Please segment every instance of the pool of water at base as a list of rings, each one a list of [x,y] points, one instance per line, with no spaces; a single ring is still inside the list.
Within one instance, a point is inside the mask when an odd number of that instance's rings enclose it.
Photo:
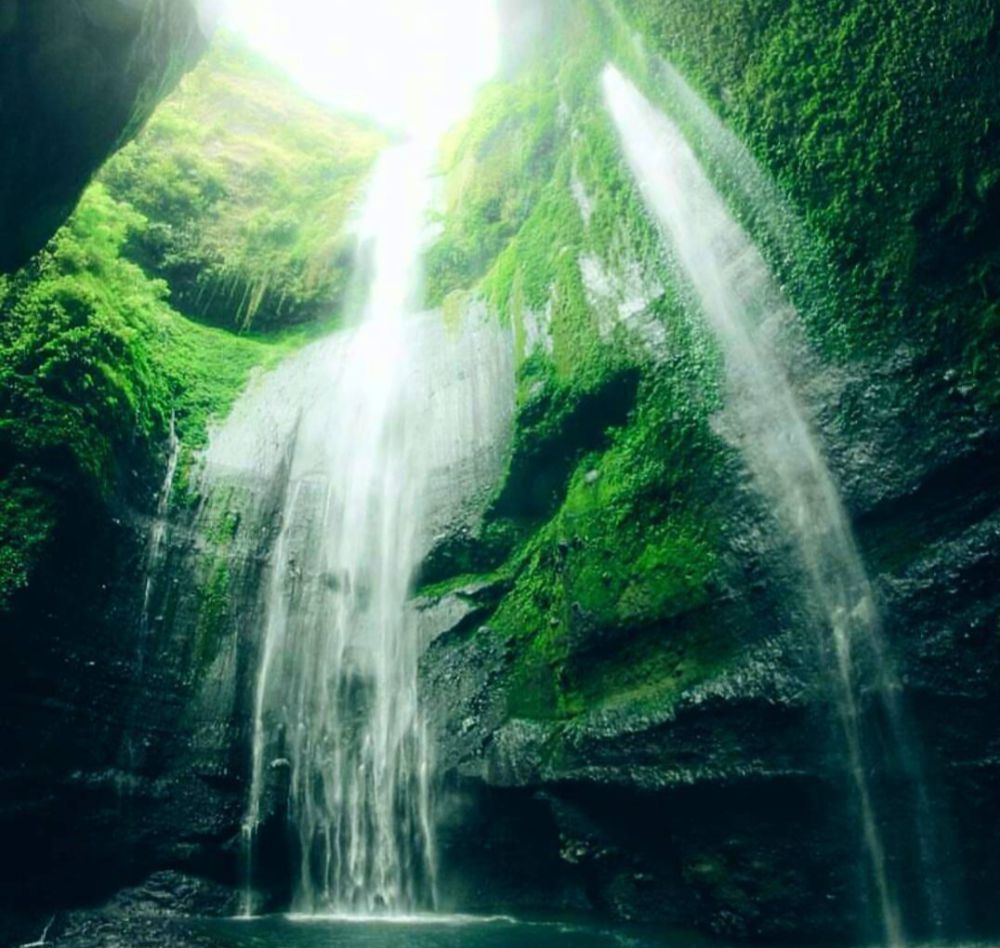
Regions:
[[[381,920],[331,919],[277,917],[248,920],[205,920],[191,924],[192,946],[218,948],[706,948],[714,944],[696,936],[667,935],[646,930],[613,928],[567,922],[527,922],[505,917],[452,917]]]
[[[400,919],[368,919],[304,918],[280,916],[245,919],[210,919],[133,915],[124,917],[100,914],[80,918],[65,931],[43,942],[53,948],[733,948],[733,945],[694,934],[595,924],[591,922],[527,921],[505,917],[441,916]],[[946,946],[914,945],[910,948],[1000,948],[997,942],[955,942]]]
[[[329,919],[276,917],[247,920],[205,920],[191,923],[192,948],[363,948],[727,948],[722,943],[693,934],[644,929],[601,926],[585,923],[517,920],[506,917],[481,917],[454,916],[448,917],[385,920]],[[963,943],[948,948],[1000,948],[996,945]]]

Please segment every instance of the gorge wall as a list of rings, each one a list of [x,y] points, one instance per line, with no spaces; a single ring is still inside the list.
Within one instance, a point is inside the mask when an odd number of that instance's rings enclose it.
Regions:
[[[235,547],[227,502],[202,514],[196,466],[210,419],[223,417],[253,374],[335,327],[350,258],[346,218],[385,139],[381,132],[312,103],[260,59],[220,36],[204,60],[161,107],[137,140],[106,164],[54,240],[23,269],[0,278],[0,588],[4,753],[0,818],[9,842],[1,858],[5,925],[29,915],[24,940],[38,936],[34,916],[67,904],[97,900],[160,867],[196,864],[201,874],[235,880],[237,854],[226,846],[243,807],[252,651],[241,651],[238,668],[213,664],[225,640],[233,644],[266,552],[266,534]],[[278,122],[285,133],[279,147],[267,145]],[[246,594],[234,589],[246,559]]]
[[[994,933],[1000,727],[994,713],[1000,685],[1000,443],[997,327],[1000,22],[985,0],[950,6],[845,0],[831,5],[625,0],[604,4],[504,0],[505,65],[443,147],[441,233],[427,255],[428,303],[456,322],[486,313],[514,336],[517,407],[507,474],[478,512],[437,537],[414,600],[428,644],[421,661],[423,701],[435,726],[441,789],[442,893],[460,910],[579,910],[698,929],[736,939],[850,942],[872,924],[855,823],[827,694],[818,678],[807,599],[791,542],[749,476],[727,406],[722,356],[628,174],[601,95],[600,72],[611,59],[683,130],[709,177],[776,275],[799,317],[775,328],[773,343],[844,498],[872,581],[946,835],[952,927]],[[337,324],[352,263],[345,221],[384,136],[305,102],[255,59],[222,40],[135,142],[107,165],[55,240],[23,270],[0,278],[1,607],[0,698],[9,727],[0,738],[3,897],[10,926],[68,907],[97,901],[160,870],[145,898],[210,911],[232,910],[239,877],[239,830],[247,791],[255,637],[283,482],[280,456],[270,478],[205,494],[197,471],[211,420],[223,418],[250,377]],[[278,769],[259,846],[271,908],[288,902]],[[275,115],[292,113],[280,156],[263,147]],[[907,901],[917,902],[918,881],[900,864]],[[886,837],[903,839],[911,828],[889,817]]]
[[[450,146],[451,213],[429,263],[443,294],[482,294],[513,326],[521,347],[519,412],[510,471],[478,538],[453,538],[428,565],[427,609],[450,603],[454,625],[444,624],[424,661],[427,697],[437,707],[458,826],[478,809],[487,846],[470,848],[461,829],[443,856],[465,898],[490,906],[537,897],[750,938],[850,939],[877,914],[863,880],[858,823],[808,630],[810,606],[791,545],[737,455],[716,349],[623,172],[597,87],[603,60],[614,58],[682,129],[712,180],[764,254],[800,315],[793,324],[772,326],[773,343],[843,494],[884,615],[885,633],[926,758],[931,793],[944,825],[946,926],[996,927],[988,893],[996,858],[981,833],[995,821],[997,618],[997,441],[995,381],[997,242],[987,231],[997,202],[995,112],[997,22],[982,6],[964,3],[943,18],[927,10],[848,3],[816,13],[802,5],[624,3],[588,14],[550,15]],[[926,931],[933,923],[919,907],[925,883],[900,854],[915,834],[898,811],[882,818],[910,924]],[[517,831],[497,814],[513,812],[547,842],[548,862],[509,843]],[[900,794],[899,773],[882,775]],[[683,71],[694,91],[659,56]]]
[[[68,216],[85,185],[107,157],[133,137],[157,105],[204,50],[211,27],[192,0],[151,0],[137,4],[119,0],[97,0],[68,4],[52,0],[6,0],[0,8],[0,41],[5,49],[0,71],[0,122],[7,131],[0,154],[0,272],[15,269],[41,248]]]

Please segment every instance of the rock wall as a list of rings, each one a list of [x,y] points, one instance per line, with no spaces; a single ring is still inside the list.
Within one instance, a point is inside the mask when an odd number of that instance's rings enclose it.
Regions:
[[[730,574],[723,589],[696,613],[655,628],[664,648],[694,622],[742,643],[717,676],[666,701],[589,710],[568,720],[527,720],[519,710],[519,643],[489,625],[506,589],[474,584],[457,588],[443,598],[456,604],[424,658],[425,692],[440,722],[440,751],[457,809],[521,815],[537,843],[527,854],[515,842],[518,832],[502,820],[484,823],[481,848],[466,849],[458,820],[442,861],[460,881],[471,876],[491,880],[471,893],[479,908],[581,906],[620,917],[691,926],[735,938],[851,941],[867,924],[858,828],[827,699],[818,685],[807,618],[792,605],[800,593],[786,548],[745,496],[735,498],[726,527]],[[1000,552],[997,428],[988,428],[937,369],[929,371],[908,352],[836,385],[836,395],[819,410],[822,429],[851,504],[928,769],[930,795],[942,829],[948,873],[942,883],[953,923],[988,933],[1000,924],[990,892],[996,872],[997,752],[1000,730],[994,714],[1000,668],[999,597],[994,578]],[[608,633],[595,628],[573,640],[570,664],[599,661]],[[882,830],[905,851],[915,827],[888,814]],[[834,419],[849,414],[859,399],[869,405],[864,421],[845,432]],[[899,864],[917,915],[921,881]],[[521,887],[518,866],[539,870],[538,887]],[[909,406],[915,394],[924,408],[918,421]],[[616,634],[627,638],[650,634],[636,627]],[[447,614],[433,598],[426,605],[429,614]]]
[[[709,112],[726,120],[787,212],[788,242],[769,240],[767,220],[736,192],[729,145],[688,112],[685,125],[717,184],[782,280],[803,319],[784,360],[845,500],[881,604],[887,638],[922,747],[945,850],[950,930],[995,933],[1000,729],[995,713],[1000,677],[1000,443],[995,366],[996,240],[986,225],[997,197],[990,84],[997,71],[996,17],[970,0],[943,26],[918,2],[905,10],[854,0],[820,11],[796,5],[624,1],[609,5],[516,0],[504,75],[444,151],[446,214],[428,261],[428,292],[451,315],[472,301],[513,330],[518,404],[509,467],[487,513],[437,538],[413,606],[421,612],[423,697],[437,729],[444,899],[460,910],[564,909],[689,927],[735,939],[852,942],[867,934],[872,912],[859,851],[859,834],[789,540],[776,525],[726,435],[719,355],[685,296],[620,162],[597,92],[599,70],[612,58],[664,108],[676,107],[676,89],[649,65],[651,48],[683,69]],[[259,594],[276,530],[285,473],[278,462],[268,476],[230,485],[202,505],[182,469],[151,569],[158,478],[122,464],[109,498],[73,506],[14,613],[4,617],[0,685],[6,729],[0,771],[4,923],[28,913],[25,941],[53,909],[103,899],[155,872],[151,898],[184,907],[188,873],[219,882],[199,910],[228,910],[239,879],[239,828],[245,798]],[[261,858],[273,907],[287,901],[279,772],[275,773]],[[918,900],[911,825],[889,816],[884,825],[909,902]],[[935,28],[934,56],[908,43],[912,17]],[[836,43],[826,72],[801,47],[819,38]],[[22,31],[24,4],[0,4],[0,29]],[[36,220],[10,257],[38,245],[45,227]],[[192,37],[158,3],[163,29]],[[892,69],[872,73],[888,43]],[[253,530],[238,512],[254,504]],[[984,81],[963,82],[962,63]],[[878,776],[890,793],[898,774]]]
[[[226,414],[256,368],[279,361],[310,338],[311,329],[294,336],[277,316],[268,331],[241,334],[238,300],[222,320],[230,329],[206,327],[211,317],[162,278],[140,247],[154,229],[169,234],[173,249],[197,255],[207,218],[232,220],[237,200],[185,203],[195,185],[223,181],[227,198],[242,194],[244,179],[294,178],[305,188],[337,166],[335,205],[303,209],[296,220],[339,247],[345,217],[383,140],[371,128],[312,103],[230,38],[205,59],[132,144],[107,165],[52,241],[21,270],[0,280],[0,717],[11,722],[0,737],[0,827],[10,841],[0,854],[0,944],[30,942],[53,910],[104,899],[162,866],[193,872],[233,888],[239,883],[239,837],[256,653],[250,632],[273,529],[237,538],[234,512],[247,485],[235,485],[210,504],[198,493],[197,461],[211,422]],[[259,109],[262,88],[272,113],[210,151],[188,135],[192,123],[230,109]],[[277,112],[301,145],[281,149],[285,165],[245,143]],[[313,288],[315,307],[332,328],[339,315],[325,286]],[[225,257],[243,261],[255,253],[234,224]],[[177,27],[187,4],[147,5]],[[280,470],[253,485],[258,493],[284,489]],[[146,25],[165,58],[171,45],[153,18]],[[288,199],[285,194],[247,205],[250,213]],[[248,101],[232,101],[234,85]],[[319,164],[313,177],[299,171]]]
[[[614,60],[680,125],[732,211],[760,246],[800,315],[778,352],[844,498],[879,599],[888,645],[923,754],[945,872],[939,881],[946,931],[995,932],[1000,925],[987,880],[996,873],[996,721],[1000,601],[993,581],[999,554],[994,346],[997,246],[979,231],[993,197],[989,165],[996,150],[982,93],[997,77],[996,20],[970,3],[935,21],[933,64],[916,33],[920,12],[850,2],[826,9],[628,0],[593,15],[551,4],[534,26],[522,15],[509,85],[487,97],[453,149],[454,205],[439,246],[441,281],[481,290],[522,338],[518,420],[509,474],[479,543],[426,593],[425,612],[440,619],[423,664],[426,697],[438,717],[441,760],[455,808],[519,814],[539,843],[526,854],[503,819],[484,826],[481,852],[464,847],[460,820],[444,838],[457,886],[479,874],[491,881],[470,892],[482,908],[563,906],[693,927],[728,937],[813,943],[880,937],[861,852],[859,825],[793,551],[733,450],[716,359],[665,250],[628,194],[594,89],[604,61]],[[921,832],[893,803],[907,795],[899,773],[873,776],[889,808],[880,816],[907,921],[915,932],[933,929],[913,845]],[[838,73],[801,48],[821,36],[839,46],[825,51]],[[481,228],[497,256],[476,257],[467,238]],[[614,381],[629,370],[639,378],[615,397]],[[530,876],[540,866],[538,887],[518,885],[518,866]],[[681,66],[694,91],[659,59]]]
[[[0,6],[0,40],[5,51],[0,66],[0,124],[6,130],[0,149],[0,272],[14,271],[40,249],[65,220],[88,181],[104,160],[136,134],[153,110],[205,48],[208,23],[199,17],[195,0],[89,0],[67,4],[58,0],[5,0]]]

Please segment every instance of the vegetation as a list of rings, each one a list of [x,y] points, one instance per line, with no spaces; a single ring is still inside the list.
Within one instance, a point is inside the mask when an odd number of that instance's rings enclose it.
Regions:
[[[814,339],[836,357],[878,352],[904,338],[919,343],[934,338],[945,360],[961,357],[964,370],[986,403],[996,403],[999,347],[1000,237],[994,223],[1000,210],[1000,78],[996,65],[997,22],[994,8],[984,0],[963,0],[944,9],[931,0],[904,3],[873,0],[843,0],[822,6],[800,0],[769,0],[751,5],[720,0],[615,0],[649,44],[676,65],[698,89],[776,181],[810,231],[812,255],[822,254],[832,266],[823,284],[811,286],[812,299],[797,299]],[[784,271],[816,265],[814,260],[783,260],[775,254],[771,263]]]
[[[519,405],[509,472],[487,518],[476,555],[453,563],[456,573],[484,569],[506,589],[489,621],[489,634],[517,643],[510,714],[523,717],[564,718],[621,701],[668,700],[715,668],[724,643],[709,647],[693,615],[706,603],[718,572],[721,516],[711,493],[726,476],[726,450],[709,428],[710,413],[718,407],[718,354],[699,323],[683,306],[663,260],[661,244],[618,157],[617,144],[601,102],[599,77],[611,37],[628,56],[628,35],[599,11],[553,5],[531,51],[523,52],[519,70],[484,91],[471,118],[449,138],[444,153],[448,198],[441,238],[428,257],[432,291],[437,299],[477,292],[514,331],[519,363]],[[625,310],[626,281],[640,273],[648,296],[637,308]],[[483,548],[494,554],[482,563]]]
[[[706,633],[697,617],[720,575],[730,471],[726,449],[707,424],[718,404],[718,355],[683,298],[621,161],[599,97],[599,70],[613,59],[681,124],[722,193],[764,251],[800,310],[810,338],[828,358],[844,360],[880,355],[906,340],[934,349],[944,365],[959,363],[986,404],[997,399],[997,231],[989,225],[999,207],[995,55],[995,17],[973,0],[943,14],[929,6],[843,2],[833,11],[803,2],[746,4],[621,0],[591,5],[546,4],[534,42],[518,52],[518,68],[483,93],[473,117],[448,140],[443,159],[448,184],[441,239],[430,255],[430,286],[437,301],[479,292],[514,329],[519,360],[519,408],[509,472],[482,532],[488,560],[458,557],[454,572],[501,576],[507,588],[489,624],[492,633],[520,643],[513,673],[514,716],[565,718],[620,701],[667,700],[717,668],[732,644]],[[679,68],[736,136],[686,98],[636,41],[639,36]],[[642,311],[624,317],[622,287],[636,273],[645,296]],[[740,139],[763,166],[758,172]],[[777,218],[760,216],[766,202]]]
[[[903,340],[932,340],[938,354],[961,365],[981,399],[995,404],[998,390],[997,232],[991,227],[1000,199],[994,17],[982,0],[966,0],[943,15],[926,0],[907,5],[841,0],[831,8],[774,0],[755,5],[689,0],[618,0],[589,4],[552,0],[539,7],[540,22],[502,77],[482,92],[473,115],[447,138],[441,159],[446,191],[439,236],[427,257],[428,300],[454,318],[470,295],[480,296],[515,333],[518,365],[518,414],[509,470],[478,536],[426,574],[436,591],[476,576],[502,581],[490,633],[518,642],[515,715],[565,718],[620,701],[668,700],[718,667],[728,645],[706,635],[699,617],[721,577],[731,453],[709,424],[719,405],[719,353],[686,301],[622,163],[600,96],[599,70],[612,58],[685,127],[714,179],[787,285],[813,340],[829,358],[852,359],[886,351]],[[304,99],[269,68],[224,37],[135,142],[109,162],[67,226],[28,268],[0,282],[0,505],[0,605],[25,582],[67,503],[77,497],[108,498],[130,471],[151,469],[171,416],[188,451],[203,441],[208,420],[228,406],[252,368],[276,358],[304,336],[289,329],[333,315],[349,276],[344,227],[383,135]],[[677,67],[746,145],[805,227],[792,253],[739,193],[735,171],[712,154],[693,117],[634,41],[633,30]],[[224,613],[227,576],[219,571],[206,580],[203,641]]]
[[[0,610],[25,585],[68,508],[134,496],[143,504],[160,478],[161,453],[172,418],[185,451],[181,473],[206,437],[208,421],[227,410],[254,367],[271,363],[336,315],[333,299],[345,272],[331,266],[321,280],[314,277],[340,248],[348,212],[381,139],[373,130],[311,104],[248,54],[225,39],[161,108],[141,136],[108,164],[85,194],[69,222],[28,266],[0,282]],[[268,285],[255,296],[247,287],[258,271]],[[260,328],[245,331],[257,309]],[[280,136],[268,126],[281,115]],[[201,293],[215,300],[200,308]]]
[[[100,177],[112,195],[144,214],[148,225],[134,233],[125,252],[151,273],[168,279],[175,309],[232,328],[287,326],[330,315],[345,290],[352,257],[344,225],[385,136],[364,122],[335,114],[303,97],[285,77],[225,36],[220,38],[199,68],[186,77],[177,93],[159,108],[141,137],[118,154],[105,167]]]

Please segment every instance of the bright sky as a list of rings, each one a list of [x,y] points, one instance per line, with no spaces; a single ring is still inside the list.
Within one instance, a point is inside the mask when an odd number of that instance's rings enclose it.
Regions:
[[[495,0],[223,0],[222,24],[244,36],[257,49],[286,70],[311,94],[339,107],[372,115],[385,124],[426,132],[441,131],[465,112],[475,87],[493,74],[498,57]]]

